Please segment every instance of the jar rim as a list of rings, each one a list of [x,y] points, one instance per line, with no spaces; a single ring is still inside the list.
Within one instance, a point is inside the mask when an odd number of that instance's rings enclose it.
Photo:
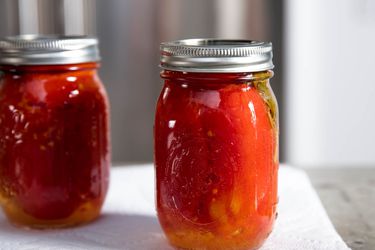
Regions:
[[[273,69],[272,55],[272,43],[252,40],[220,39],[188,39],[165,42],[161,43],[160,48],[161,57],[160,58],[160,67],[169,70],[191,72],[256,72]]]
[[[100,61],[100,58],[97,39],[93,37],[83,36],[72,36],[50,35],[20,35],[6,37],[0,40],[0,64],[11,65],[49,65],[72,64],[90,62],[96,62]]]

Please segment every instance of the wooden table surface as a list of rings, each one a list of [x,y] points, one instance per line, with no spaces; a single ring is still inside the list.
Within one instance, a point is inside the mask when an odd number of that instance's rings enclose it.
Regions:
[[[306,169],[307,172],[330,218],[336,229],[348,246],[355,250],[375,250],[375,168],[359,169],[355,168],[343,168],[329,169]]]

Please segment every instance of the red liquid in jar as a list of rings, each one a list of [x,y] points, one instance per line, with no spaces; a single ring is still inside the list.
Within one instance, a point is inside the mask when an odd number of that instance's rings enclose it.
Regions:
[[[97,63],[86,63],[84,64],[44,66],[0,66],[3,75],[0,79],[0,201],[7,216],[14,223],[25,226],[45,228],[50,227],[64,227],[87,222],[94,219],[98,216],[107,192],[109,174],[110,154],[109,129],[109,115],[107,95],[96,73]]]
[[[277,199],[278,142],[277,105],[267,79],[272,75],[271,71],[256,73],[186,73],[170,71],[163,71],[162,76],[166,81],[158,102],[155,123],[155,158],[157,189],[157,205],[158,217],[163,229],[172,245],[188,249],[254,249],[260,246],[270,233],[275,219]]]

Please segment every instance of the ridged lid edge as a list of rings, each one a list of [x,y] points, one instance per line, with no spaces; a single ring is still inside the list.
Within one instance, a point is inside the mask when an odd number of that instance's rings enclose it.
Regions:
[[[101,61],[100,60],[98,45],[98,41],[95,37],[77,36],[40,35],[22,35],[18,36],[6,37],[0,40],[0,64],[15,65],[43,65],[66,64],[70,64]]]
[[[188,39],[161,43],[160,48],[161,55],[160,62],[160,66],[164,69],[192,72],[253,72],[271,69],[274,67],[272,60],[272,44],[268,42],[263,42],[247,40],[213,39]]]

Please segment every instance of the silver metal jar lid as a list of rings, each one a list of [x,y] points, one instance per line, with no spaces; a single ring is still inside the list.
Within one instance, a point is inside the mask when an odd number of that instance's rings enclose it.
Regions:
[[[161,43],[160,49],[161,55],[160,62],[160,66],[164,69],[176,71],[193,72],[257,72],[272,69],[274,66],[272,62],[272,44],[268,42],[264,42],[248,40],[232,40],[210,39],[188,39]]]
[[[91,38],[83,36],[68,36],[46,35],[21,35],[17,36],[7,37],[0,40],[0,64],[13,65],[51,65],[72,64],[90,62],[95,62],[100,60],[98,45],[98,40],[95,38]]]

